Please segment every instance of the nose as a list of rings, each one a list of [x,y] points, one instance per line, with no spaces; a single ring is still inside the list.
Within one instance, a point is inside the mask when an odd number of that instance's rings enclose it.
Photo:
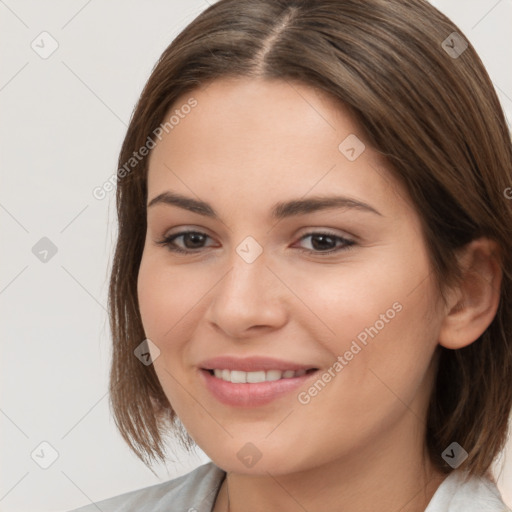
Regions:
[[[263,331],[278,329],[286,323],[288,314],[287,303],[287,289],[276,275],[276,270],[269,268],[264,250],[252,263],[242,257],[234,250],[229,262],[229,268],[212,291],[212,298],[206,313],[207,320],[217,329],[221,330],[225,336],[233,338],[249,338],[253,336],[261,336]]]

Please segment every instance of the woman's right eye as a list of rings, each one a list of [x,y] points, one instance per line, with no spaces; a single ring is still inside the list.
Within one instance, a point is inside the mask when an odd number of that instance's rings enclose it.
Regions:
[[[185,249],[181,248],[175,244],[175,240],[183,236],[183,241],[187,240],[191,240],[191,246],[198,243],[200,244],[206,238],[211,238],[204,233],[195,231],[182,231],[182,232],[173,234],[158,241],[156,243],[163,246],[167,247],[170,251],[180,253],[188,253],[197,252],[193,249],[200,249],[203,247],[185,247]]]

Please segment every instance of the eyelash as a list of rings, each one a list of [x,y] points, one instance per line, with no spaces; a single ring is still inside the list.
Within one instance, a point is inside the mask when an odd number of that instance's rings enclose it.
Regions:
[[[302,253],[306,253],[323,256],[348,250],[357,243],[355,241],[327,232],[309,232],[301,237],[299,241],[311,236],[325,236],[342,241],[344,246],[326,251],[317,251],[309,249],[299,249]],[[176,233],[156,242],[158,244],[167,247],[171,252],[187,254],[197,253],[200,249],[190,250],[181,249],[174,244],[174,240],[179,237],[189,234],[194,234],[203,235],[209,238],[208,234],[197,231],[181,231],[183,232]]]

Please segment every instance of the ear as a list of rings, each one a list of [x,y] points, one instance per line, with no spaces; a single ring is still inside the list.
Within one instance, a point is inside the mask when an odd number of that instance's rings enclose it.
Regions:
[[[456,289],[452,289],[447,300],[446,309],[446,315],[442,322],[439,335],[439,344],[446,348],[457,349],[464,347],[476,341],[487,328],[495,317],[499,305],[502,276],[500,247],[496,242],[487,238],[480,238],[471,242],[463,248],[459,260],[463,273],[463,280]]]

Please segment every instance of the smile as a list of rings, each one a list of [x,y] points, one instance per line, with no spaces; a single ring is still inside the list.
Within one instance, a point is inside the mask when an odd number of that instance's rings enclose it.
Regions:
[[[224,381],[234,383],[251,383],[270,382],[285,379],[300,377],[309,372],[315,371],[315,369],[313,368],[308,370],[304,369],[295,371],[293,370],[268,370],[252,371],[248,372],[239,370],[217,369],[209,370],[210,374]]]
[[[294,370],[280,370],[252,371],[248,372],[236,370],[216,369],[212,370],[202,368],[199,372],[201,380],[213,398],[222,404],[234,407],[252,408],[268,404],[279,398],[289,395],[302,386],[306,386],[308,381],[319,372],[317,368]]]

